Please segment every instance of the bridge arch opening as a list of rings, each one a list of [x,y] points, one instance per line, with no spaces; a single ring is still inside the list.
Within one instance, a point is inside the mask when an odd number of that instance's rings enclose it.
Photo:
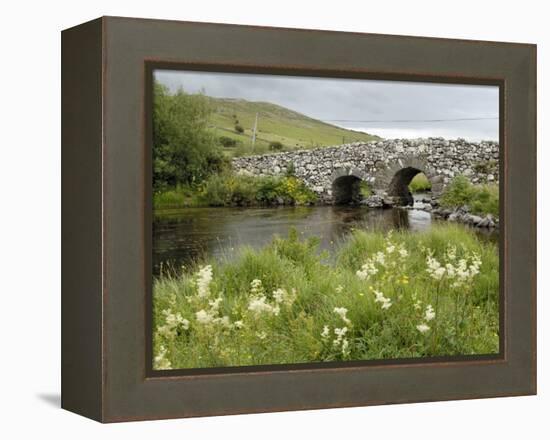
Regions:
[[[332,184],[332,192],[335,204],[339,205],[348,204],[354,204],[358,203],[362,200],[363,196],[361,192],[363,180],[357,176],[351,175],[344,175],[346,176],[337,177]]]
[[[408,166],[400,169],[395,173],[389,185],[387,194],[392,197],[397,204],[406,206],[407,205],[414,205],[414,199],[410,187],[411,181],[418,175],[423,174],[426,178],[429,187],[431,188],[431,184],[428,177],[422,170],[412,166]]]

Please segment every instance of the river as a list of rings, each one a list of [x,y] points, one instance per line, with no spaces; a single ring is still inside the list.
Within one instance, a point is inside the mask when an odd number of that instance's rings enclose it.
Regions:
[[[228,256],[240,246],[246,245],[258,248],[270,242],[274,235],[286,236],[291,227],[295,227],[303,237],[316,236],[321,239],[320,248],[331,251],[353,229],[375,230],[406,229],[417,231],[426,230],[439,221],[433,218],[429,212],[413,209],[370,209],[365,207],[335,206],[287,207],[266,208],[187,208],[168,211],[154,217],[153,228],[153,273],[158,275],[161,265],[179,267],[207,257],[221,258]],[[498,240],[498,232],[494,231],[478,230],[477,233],[492,240]]]

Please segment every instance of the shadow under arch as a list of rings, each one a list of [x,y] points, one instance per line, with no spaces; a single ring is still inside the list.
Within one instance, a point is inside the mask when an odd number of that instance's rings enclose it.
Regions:
[[[417,168],[411,166],[402,168],[394,174],[388,188],[388,195],[394,198],[398,205],[413,205],[414,201],[413,196],[409,188],[409,185],[415,176],[424,172]]]

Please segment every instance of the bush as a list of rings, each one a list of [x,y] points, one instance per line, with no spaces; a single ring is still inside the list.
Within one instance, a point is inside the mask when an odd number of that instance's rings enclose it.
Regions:
[[[273,141],[269,143],[269,149],[275,151],[279,151],[283,149],[284,147],[284,146],[281,142],[277,141]]]
[[[293,176],[280,178],[270,177],[258,177],[247,175],[239,175],[231,173],[222,173],[210,177],[201,187],[199,194],[200,203],[207,206],[239,206],[262,205],[271,205],[283,203],[301,205],[313,203],[317,200],[316,194],[305,186],[304,182]]]
[[[235,130],[236,132],[241,134],[244,133],[244,129],[241,125],[237,124],[235,126]]]
[[[440,200],[442,207],[454,208],[464,206],[468,206],[472,213],[481,215],[490,214],[497,216],[499,215],[499,191],[498,186],[494,184],[474,185],[464,176],[456,176],[450,183],[445,190]]]
[[[218,138],[220,144],[225,148],[229,148],[236,147],[237,145],[237,140],[234,139],[226,136],[222,136]]]
[[[202,181],[210,174],[221,171],[227,164],[215,139],[208,126],[212,108],[206,96],[199,94],[188,94],[181,90],[174,94],[169,93],[168,88],[155,82],[153,102],[153,186],[155,191],[159,191]]]

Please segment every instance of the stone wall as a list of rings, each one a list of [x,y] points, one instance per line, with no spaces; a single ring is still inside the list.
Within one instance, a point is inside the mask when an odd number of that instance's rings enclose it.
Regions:
[[[475,142],[468,142],[462,139],[450,140],[438,138],[409,140],[401,139],[374,141],[366,143],[359,142],[323,148],[236,158],[232,162],[233,169],[239,173],[246,173],[259,176],[283,176],[289,168],[294,168],[294,174],[301,179],[326,202],[333,202],[333,191],[335,183],[344,176],[354,176],[359,179],[369,182],[377,193],[382,194],[386,192],[397,172],[408,167],[424,172],[432,183],[432,191],[437,195],[452,178],[459,174],[465,175],[474,183],[498,182],[499,170],[499,143],[489,141]]]

